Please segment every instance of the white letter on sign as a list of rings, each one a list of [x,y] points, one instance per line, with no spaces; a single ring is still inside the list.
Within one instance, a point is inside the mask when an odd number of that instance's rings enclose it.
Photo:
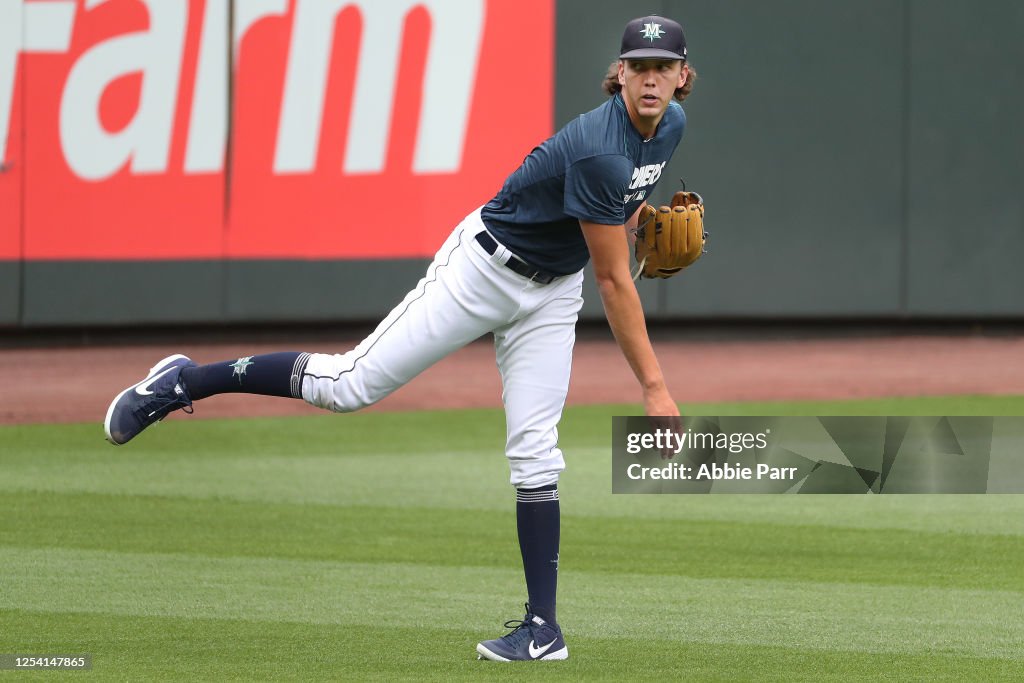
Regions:
[[[62,53],[69,49],[75,13],[75,2],[34,2],[23,5],[22,0],[0,0],[0,163],[4,163],[10,123],[10,115],[16,76],[16,69],[19,52],[48,53]]]
[[[401,34],[394,29],[402,26],[404,15],[417,5],[424,5],[431,14],[431,31],[423,84],[423,95],[413,165],[416,172],[455,172],[459,169],[475,79],[484,17],[483,4],[480,0],[405,0],[401,2],[378,3],[360,2],[364,20],[359,63],[344,168],[348,173],[377,173],[383,170],[394,103],[402,94],[396,93]]]
[[[362,14],[361,40],[344,164],[346,173],[380,173],[383,169],[397,88],[398,59],[403,42],[402,29],[406,15],[415,7],[424,6],[431,15],[431,33],[423,84],[423,94],[413,166],[417,172],[455,172],[460,164],[476,72],[484,15],[483,0],[393,0],[386,2],[367,0],[297,0],[274,164],[276,173],[301,173],[313,170],[320,136],[335,16],[348,5],[355,5]]]
[[[461,162],[479,59],[480,43],[484,28],[484,4],[478,0],[471,2],[428,3],[433,14],[432,31],[423,86],[423,95],[413,168],[418,173],[452,173],[458,171]]]
[[[61,105],[60,118],[61,142],[69,165],[80,177],[91,180],[102,180],[114,174],[131,159],[131,169],[138,173],[161,173],[167,168],[180,73],[181,60],[188,12],[188,0],[141,0],[149,10],[150,30],[122,35],[100,43],[89,49],[74,65],[68,77]],[[131,122],[121,131],[109,133],[101,123],[99,107],[103,92],[116,78],[142,71],[142,83],[137,110]],[[86,0],[85,7],[91,9],[109,0]]]

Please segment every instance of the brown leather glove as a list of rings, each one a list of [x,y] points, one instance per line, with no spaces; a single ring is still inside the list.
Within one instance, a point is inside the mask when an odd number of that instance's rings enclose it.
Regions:
[[[679,191],[672,197],[671,206],[662,206],[657,209],[645,204],[639,215],[635,247],[635,256],[639,265],[638,274],[645,278],[668,278],[677,274],[700,258],[704,250],[705,234],[703,225],[704,209],[702,198],[695,192]]]

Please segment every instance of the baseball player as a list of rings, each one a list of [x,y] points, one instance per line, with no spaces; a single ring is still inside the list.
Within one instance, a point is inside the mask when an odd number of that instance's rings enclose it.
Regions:
[[[161,359],[143,380],[123,390],[111,403],[105,418],[106,437],[112,444],[124,444],[175,409],[190,411],[194,402],[219,393],[238,392],[296,398],[335,412],[352,412],[380,401],[435,362],[486,333],[493,333],[507,423],[506,452],[516,493],[517,526],[528,596],[525,618],[504,624],[512,632],[477,644],[478,657],[497,661],[566,659],[569,653],[555,614],[559,553],[560,513],[557,483],[565,464],[556,433],[568,388],[584,266],[590,259],[609,325],[641,388],[645,413],[678,425],[679,411],[667,388],[647,332],[643,310],[631,272],[630,234],[684,132],[685,116],[680,104],[693,86],[682,26],[662,16],[645,16],[626,24],[619,56],[604,83],[610,99],[577,118],[533,150],[490,202],[466,216],[441,246],[420,282],[365,340],[344,354],[286,352],[252,356],[199,367],[183,354]],[[647,208],[654,223],[645,224],[647,238],[636,241],[656,246],[669,235],[676,219],[702,222],[703,210]],[[645,274],[664,278],[679,268],[659,269],[648,264]]]

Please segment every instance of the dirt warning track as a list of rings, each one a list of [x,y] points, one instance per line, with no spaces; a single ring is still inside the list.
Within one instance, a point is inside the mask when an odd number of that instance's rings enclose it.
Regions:
[[[824,399],[967,394],[1024,395],[1024,336],[882,336],[835,338],[692,340],[659,339],[655,334],[655,346],[674,398],[681,402]],[[355,345],[356,339],[322,340],[249,344],[228,343],[128,346],[103,346],[0,350],[0,424],[102,421],[108,403],[118,391],[142,378],[153,362],[173,353],[184,352],[199,364],[281,350],[343,352]],[[469,345],[433,367],[370,410],[406,410],[500,406],[501,389],[491,341],[484,339]],[[604,335],[589,334],[577,343],[568,404],[640,403],[640,391],[614,341]],[[245,395],[223,395],[198,403],[194,418],[312,414],[316,409],[301,401]]]

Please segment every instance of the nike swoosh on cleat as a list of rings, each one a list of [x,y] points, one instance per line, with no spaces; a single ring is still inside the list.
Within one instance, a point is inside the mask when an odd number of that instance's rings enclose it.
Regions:
[[[536,659],[540,657],[548,651],[556,641],[558,639],[554,639],[546,645],[539,648],[534,648],[535,641],[531,640],[528,646],[529,654],[531,658]]]
[[[136,393],[143,396],[152,395],[154,391],[149,391],[148,388],[164,375],[178,367],[179,366],[173,366],[166,369],[153,377],[148,379],[144,384],[142,383],[135,388]]]

